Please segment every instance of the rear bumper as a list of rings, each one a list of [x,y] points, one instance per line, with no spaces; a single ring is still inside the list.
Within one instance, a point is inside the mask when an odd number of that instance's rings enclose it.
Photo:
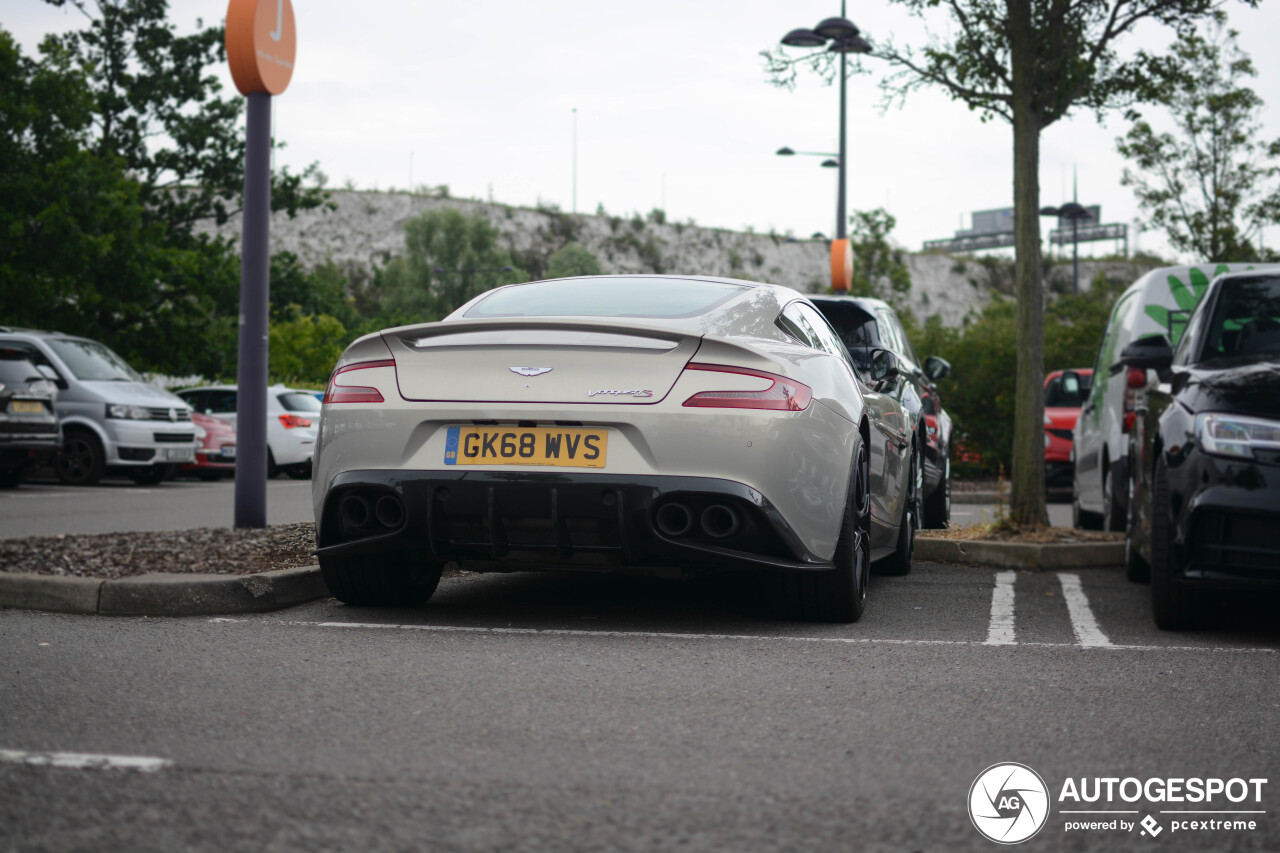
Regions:
[[[319,557],[414,551],[439,561],[455,561],[474,568],[518,570],[524,568],[736,570],[827,570],[833,566],[809,553],[776,508],[758,491],[737,482],[705,477],[628,476],[624,479],[609,474],[445,471],[353,470],[339,474],[325,494],[318,520]],[[700,524],[712,507],[712,522],[735,518],[735,524]],[[689,529],[679,531],[682,509],[688,510]],[[664,510],[664,523],[659,523],[658,512]]]

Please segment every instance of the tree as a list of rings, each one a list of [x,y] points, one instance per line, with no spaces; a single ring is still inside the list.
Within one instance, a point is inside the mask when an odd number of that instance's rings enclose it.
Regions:
[[[601,275],[602,271],[600,262],[596,255],[580,243],[568,243],[552,254],[549,259],[547,269],[547,277],[552,279],[579,276]]]
[[[105,340],[138,367],[172,373],[226,374],[234,362],[239,272],[232,241],[213,236],[201,226],[221,224],[238,211],[243,183],[242,99],[220,99],[220,84],[208,67],[224,59],[222,28],[198,28],[184,37],[166,20],[167,0],[45,0],[54,6],[74,6],[87,20],[85,29],[43,39],[39,63],[23,59],[8,38],[0,50],[5,78],[0,94],[0,137],[3,141],[4,246],[0,256],[0,289],[9,323],[56,328]],[[309,171],[293,176],[285,169],[273,178],[272,208],[291,212],[323,204],[323,193],[300,186]]]
[[[529,280],[522,271],[511,266],[508,253],[498,245],[498,230],[483,213],[478,211],[469,216],[452,207],[428,211],[406,222],[406,251],[404,256],[394,258],[375,275],[375,286],[381,288],[383,313],[394,322],[422,322],[440,319],[479,293],[500,285]]]
[[[905,308],[904,301],[911,288],[910,270],[904,261],[902,251],[893,247],[887,239],[896,225],[896,219],[882,208],[870,211],[854,211],[850,217],[850,239],[854,256],[854,264],[851,288],[853,295],[874,297],[884,299],[899,309]]]
[[[1280,157],[1280,141],[1260,141],[1262,98],[1242,82],[1257,75],[1250,58],[1236,46],[1237,31],[1226,29],[1221,15],[1209,37],[1191,31],[1172,48],[1178,67],[1167,83],[1163,104],[1169,108],[1176,132],[1157,133],[1134,109],[1129,116],[1135,122],[1125,137],[1117,140],[1119,152],[1134,163],[1135,170],[1125,169],[1121,183],[1132,187],[1149,220],[1144,224],[1165,230],[1174,250],[1189,253],[1206,262],[1258,261],[1262,225],[1280,223],[1280,167],[1274,161]]]
[[[1012,125],[1017,307],[1016,413],[1012,465],[1012,519],[1016,524],[1045,525],[1048,521],[1045,500],[1043,458],[1043,288],[1041,279],[1038,180],[1040,133],[1077,107],[1101,111],[1157,97],[1154,84],[1168,66],[1167,58],[1140,51],[1127,60],[1117,53],[1117,43],[1143,21],[1154,21],[1187,32],[1213,12],[1221,0],[892,0],[923,22],[939,8],[950,14],[947,33],[929,33],[927,46],[919,50],[895,45],[890,39],[873,45],[871,57],[884,62],[890,70],[882,85],[889,98],[900,98],[925,87],[938,87],[979,114],[983,121],[1001,118]],[[799,67],[809,67],[829,76],[840,66],[835,54],[793,57],[782,48],[765,54],[775,84],[793,86]],[[1254,7],[1258,0],[1243,0]]]

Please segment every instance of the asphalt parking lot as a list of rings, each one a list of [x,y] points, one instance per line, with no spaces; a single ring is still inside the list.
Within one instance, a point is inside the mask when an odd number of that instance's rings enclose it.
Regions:
[[[234,480],[224,479],[209,483],[192,479],[171,480],[155,486],[140,486],[124,478],[107,478],[94,487],[65,486],[52,479],[35,478],[15,489],[0,491],[0,538],[8,537],[190,529],[204,527],[232,527],[234,523]],[[267,481],[267,524],[306,522],[313,521],[309,480],[292,480],[281,477]]]
[[[1253,596],[1224,599],[1217,628],[1193,633],[1162,633],[1152,625],[1147,588],[1129,584],[1118,569],[1029,572],[919,562],[906,578],[874,577],[865,617],[851,626],[773,620],[751,584],[733,576],[690,583],[639,577],[526,573],[448,577],[427,607],[397,610],[352,609],[330,598],[264,615],[135,619],[0,610],[5,701],[0,719],[0,848],[7,850],[751,850],[991,850],[973,820],[968,797],[981,773],[1000,761],[1024,763],[1042,776],[1052,802],[1027,850],[1275,850],[1280,842],[1271,772],[1280,754],[1276,600]],[[45,513],[67,526],[113,511],[140,524],[229,524],[232,484],[182,481],[145,489],[125,482],[80,490],[37,482],[0,496],[3,537]],[[1060,799],[1065,783],[1104,779],[1265,779],[1257,803],[1073,802]],[[309,519],[309,483],[276,479],[269,484],[270,521]],[[1199,820],[1241,820],[1254,828],[1201,831],[1175,827]],[[957,513],[983,514],[982,506],[956,504]]]
[[[1280,633],[1257,601],[1236,602],[1224,630],[1166,635],[1153,628],[1144,593],[1113,570],[1026,574],[921,563],[905,578],[874,578],[867,615],[854,626],[771,621],[734,582],[691,583],[605,576],[517,574],[451,577],[425,608],[383,611],[346,607],[331,599],[258,616],[143,620],[2,612],[7,700],[0,732],[0,814],[6,849],[233,850],[285,849],[454,850],[989,850],[966,813],[966,796],[977,775],[995,762],[1018,761],[1036,769],[1055,794],[1066,778],[1189,776],[1268,778],[1280,745],[1273,723],[1280,708],[1275,679]],[[1280,844],[1274,792],[1265,787],[1255,830],[1204,836],[1166,831],[1154,849],[1267,850]],[[1126,851],[1149,841],[1133,831],[1068,831],[1071,804],[1056,804],[1033,849]],[[1175,820],[1167,804],[1111,804],[1134,819]]]

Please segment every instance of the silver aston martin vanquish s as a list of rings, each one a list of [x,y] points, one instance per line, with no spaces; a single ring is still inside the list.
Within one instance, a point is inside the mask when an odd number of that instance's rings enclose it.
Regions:
[[[428,600],[447,562],[478,571],[547,570],[625,571],[681,575],[733,570],[765,574],[784,614],[793,618],[853,622],[863,613],[869,573],[871,516],[869,454],[871,414],[847,350],[811,302],[789,288],[723,279],[664,276],[611,276],[542,281],[504,287],[482,294],[440,322],[393,328],[360,338],[344,351],[326,390],[314,463],[313,494],[320,566],[333,595],[350,604],[406,606]]]

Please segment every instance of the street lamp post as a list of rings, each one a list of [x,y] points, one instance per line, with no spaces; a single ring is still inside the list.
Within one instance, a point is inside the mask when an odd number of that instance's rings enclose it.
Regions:
[[[852,272],[852,251],[847,238],[846,192],[847,170],[846,114],[847,110],[846,75],[847,53],[870,53],[871,45],[860,36],[860,30],[845,17],[845,4],[842,0],[841,17],[824,19],[812,30],[801,28],[792,30],[782,40],[782,44],[792,47],[825,47],[828,51],[840,54],[840,73],[839,150],[837,156],[838,184],[836,236],[831,248],[831,265],[833,290],[846,291],[850,288]]]
[[[1066,219],[1072,223],[1073,266],[1073,295],[1078,295],[1079,291],[1078,246],[1078,225],[1081,220],[1087,220],[1092,218],[1088,210],[1077,202],[1071,201],[1059,207],[1047,206],[1040,209],[1039,214],[1046,216],[1056,216],[1060,219]]]

